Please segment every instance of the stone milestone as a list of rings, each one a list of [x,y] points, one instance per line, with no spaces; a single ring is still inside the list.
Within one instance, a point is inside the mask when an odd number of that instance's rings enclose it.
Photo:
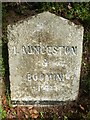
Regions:
[[[80,73],[81,64],[82,56],[83,31],[83,27],[79,25],[76,25],[68,20],[65,19],[49,12],[44,12],[34,16],[33,16],[17,23],[13,25],[8,25],[8,44],[9,60],[10,82],[11,96],[11,100],[15,102],[20,102],[27,103],[36,101],[40,102],[41,101],[42,102],[47,101],[45,102],[53,101],[51,102],[58,101],[70,101],[75,100],[78,96],[79,89]]]

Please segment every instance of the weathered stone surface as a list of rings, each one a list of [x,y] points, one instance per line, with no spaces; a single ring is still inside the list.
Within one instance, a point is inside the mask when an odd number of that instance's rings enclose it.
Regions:
[[[15,101],[61,101],[74,100],[77,98],[79,89],[80,72],[82,55],[83,30],[83,26],[76,25],[68,20],[65,19],[48,12],[44,12],[37,15],[27,19],[19,22],[14,25],[9,25],[8,28],[8,43],[9,59],[10,75],[11,95],[11,99]]]

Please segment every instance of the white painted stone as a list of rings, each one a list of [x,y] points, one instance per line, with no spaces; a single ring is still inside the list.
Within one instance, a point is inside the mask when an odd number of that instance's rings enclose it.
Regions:
[[[78,95],[79,88],[80,74],[82,55],[83,32],[83,27],[79,25],[76,25],[68,20],[65,19],[49,12],[44,12],[42,13],[41,13],[36,16],[31,17],[25,20],[19,22],[14,25],[9,25],[8,28],[8,40],[9,62],[10,78],[11,94],[11,100],[18,101],[36,101],[34,100],[41,101],[66,101],[70,100],[71,101],[76,99]]]

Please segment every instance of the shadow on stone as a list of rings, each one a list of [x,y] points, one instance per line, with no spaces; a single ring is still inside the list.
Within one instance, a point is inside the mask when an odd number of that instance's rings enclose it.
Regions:
[[[10,95],[10,87],[9,74],[9,70],[8,57],[8,48],[7,43],[5,43],[2,39],[2,54],[3,62],[5,70],[5,76],[4,74],[5,79],[4,77],[5,90],[5,93],[9,93],[9,97]]]

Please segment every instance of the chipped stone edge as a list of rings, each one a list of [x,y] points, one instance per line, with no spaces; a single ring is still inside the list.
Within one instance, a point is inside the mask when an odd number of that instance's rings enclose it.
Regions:
[[[83,30],[84,29],[83,26],[79,25],[77,25],[69,20],[60,16],[58,16],[55,14],[48,11],[47,12],[43,12],[36,15],[31,16],[23,20],[21,20],[14,24],[10,25],[7,26],[7,30],[11,30],[16,26],[19,24],[21,24],[25,22],[28,22],[29,20],[34,18],[43,14],[50,14],[61,19],[62,20],[63,20],[70,25],[74,26],[79,29]]]

